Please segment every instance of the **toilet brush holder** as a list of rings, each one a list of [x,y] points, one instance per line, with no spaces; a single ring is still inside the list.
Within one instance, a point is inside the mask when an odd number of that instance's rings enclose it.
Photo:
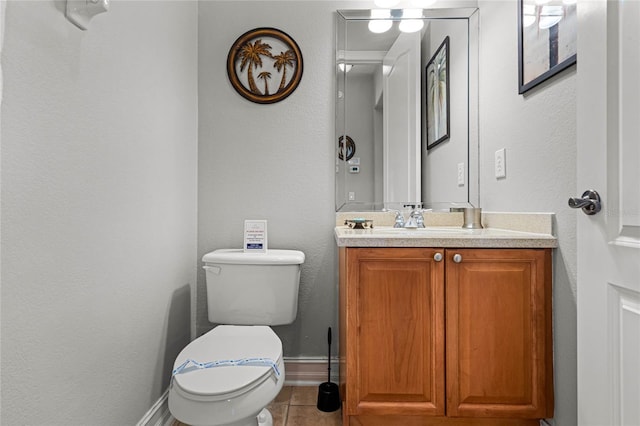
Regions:
[[[336,411],[340,409],[341,403],[339,393],[339,386],[335,383],[330,382],[320,383],[318,393],[317,406],[318,410],[325,412],[331,412]]]
[[[317,409],[324,412],[332,412],[337,410],[341,407],[341,402],[339,392],[339,388],[336,383],[332,383],[330,379],[331,363],[331,329],[329,326],[328,333],[328,378],[327,382],[321,383],[319,386],[317,402]]]

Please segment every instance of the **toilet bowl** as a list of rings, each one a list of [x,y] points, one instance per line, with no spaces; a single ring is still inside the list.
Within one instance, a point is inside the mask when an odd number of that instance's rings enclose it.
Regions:
[[[272,360],[274,365],[224,365],[207,368],[187,367],[181,372],[173,376],[169,396],[169,409],[175,418],[191,426],[229,425],[238,426],[272,426],[271,414],[263,408],[274,399],[283,387],[284,381],[284,366],[281,341],[268,326],[234,326],[222,325],[216,327],[185,347],[175,360],[174,369],[191,360],[198,362],[208,362],[212,360],[229,361],[248,359]]]
[[[272,416],[265,407],[278,395],[284,384],[285,375],[281,341],[269,326],[293,323],[296,317],[301,264],[305,258],[304,253],[294,250],[271,250],[258,254],[235,249],[220,249],[207,254],[203,258],[206,279],[208,318],[211,323],[220,324],[185,347],[176,358],[169,393],[169,409],[174,418],[191,426],[272,426]]]

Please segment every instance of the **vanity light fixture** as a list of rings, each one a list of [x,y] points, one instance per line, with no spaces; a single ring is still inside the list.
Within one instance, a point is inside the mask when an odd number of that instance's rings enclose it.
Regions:
[[[436,0],[412,0],[412,5],[417,8],[427,8],[431,6],[435,3],[436,3]]]
[[[422,17],[423,13],[422,9],[416,9],[404,9],[402,14],[403,20],[400,21],[399,27],[400,31],[407,33],[415,32],[419,31],[423,28],[424,24]]]
[[[371,19],[368,24],[369,31],[376,33],[383,33],[389,30],[392,26],[393,22],[390,18],[391,18],[391,9],[371,9]]]
[[[400,0],[374,0],[376,7],[384,9],[390,9],[399,4]]]

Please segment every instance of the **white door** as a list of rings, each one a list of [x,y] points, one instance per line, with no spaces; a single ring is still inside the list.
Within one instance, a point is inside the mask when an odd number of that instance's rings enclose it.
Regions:
[[[386,204],[392,202],[419,202],[421,198],[421,172],[420,93],[420,32],[415,33],[401,33],[383,60],[383,199]]]
[[[578,264],[577,269],[578,353],[578,425],[583,426],[640,426],[640,34],[640,0],[579,0],[578,65],[577,81],[578,99],[578,197],[586,190],[595,189],[602,197],[602,212],[589,216],[577,211]]]

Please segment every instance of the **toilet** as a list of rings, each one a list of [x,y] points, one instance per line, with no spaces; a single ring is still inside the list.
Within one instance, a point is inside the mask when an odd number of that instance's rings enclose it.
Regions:
[[[193,426],[272,426],[272,416],[265,407],[277,396],[284,384],[285,373],[281,341],[269,326],[289,324],[296,319],[300,270],[305,258],[304,253],[294,250],[269,250],[265,253],[251,253],[233,249],[222,249],[206,254],[203,258],[206,277],[208,320],[213,323],[220,324],[185,347],[176,358],[169,394],[169,408],[172,415],[181,422]]]

